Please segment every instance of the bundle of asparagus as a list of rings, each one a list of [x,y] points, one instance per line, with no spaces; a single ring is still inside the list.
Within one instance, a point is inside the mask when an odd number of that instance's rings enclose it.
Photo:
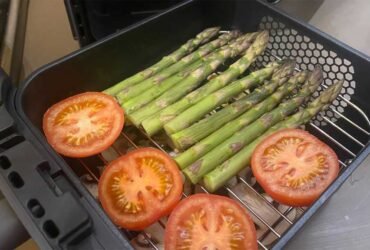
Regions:
[[[221,127],[226,123],[237,117],[244,112],[261,101],[273,92],[277,87],[286,82],[293,72],[295,64],[294,61],[285,61],[272,76],[269,84],[266,84],[255,90],[249,95],[227,106],[221,110],[203,119],[189,127],[169,136],[176,148],[185,149],[196,143]],[[295,79],[290,80],[295,84]],[[204,144],[208,146],[208,142]]]
[[[130,86],[142,81],[151,76],[155,74],[163,69],[176,62],[185,55],[192,51],[201,44],[208,42],[211,39],[219,33],[220,27],[213,27],[204,30],[200,33],[193,39],[189,40],[178,49],[169,55],[164,57],[160,61],[148,68],[126,79],[106,90],[104,92],[111,95],[114,95],[121,91],[124,87]]]
[[[200,66],[203,62],[203,57],[205,56],[214,50],[226,44],[237,37],[241,34],[237,31],[231,31],[231,32],[223,34],[216,39],[204,45],[197,50],[190,54],[180,59],[181,60],[162,70],[157,74],[138,83],[139,84],[129,86],[121,90],[116,96],[119,102],[123,103],[131,98],[140,94],[152,86],[161,84],[165,79],[178,72],[195,62],[197,63],[193,65]],[[256,35],[256,33],[250,33],[250,39],[252,40]]]
[[[263,51],[266,47],[269,39],[268,31],[264,31],[259,33],[252,45],[240,59],[233,64],[224,72],[201,87],[190,93],[180,100],[146,119],[142,122],[142,126],[149,135],[153,135],[163,128],[164,123],[168,122],[174,118],[187,108],[200,100],[209,94],[221,88],[245,72],[248,68]],[[271,65],[271,67],[277,66],[277,63]]]
[[[223,142],[199,159],[183,170],[184,174],[190,179],[192,183],[197,183],[206,174],[215,168],[219,164],[220,164],[238,152],[246,145],[251,142],[273,125],[282,120],[288,115],[298,108],[304,101],[308,97],[315,91],[322,81],[322,72],[320,68],[316,68],[310,75],[300,91],[292,98],[282,103],[275,109],[265,114],[259,119],[245,127]],[[257,110],[252,110],[252,113],[259,111]],[[251,111],[248,111],[249,115],[251,115]]]
[[[261,78],[253,73],[252,73],[246,77],[234,82],[223,88],[207,96],[183,112],[164,126],[165,131],[169,136],[189,126],[220,105],[228,101],[235,96],[239,94],[245,90],[255,86],[256,85],[264,81],[255,81],[255,79],[261,80]]]
[[[265,113],[272,110],[276,106],[278,105],[281,100],[299,85],[305,81],[306,76],[306,72],[302,72],[297,74],[293,77],[285,84],[282,86],[274,93],[265,100],[254,106],[249,110],[235,119],[228,113],[232,119],[225,121],[229,123],[224,126],[216,130],[208,136],[175,158],[175,160],[181,168],[185,168],[228,138],[241,129],[257,119]],[[263,94],[267,91],[270,91],[269,86],[272,86],[271,90],[277,87],[275,87],[279,82],[277,81],[272,81],[267,85],[257,89],[250,95],[245,98],[246,111],[250,105],[248,101],[256,96],[258,97],[259,93]],[[220,117],[221,122],[224,123],[222,119],[224,117]],[[287,78],[281,78],[283,82]],[[231,109],[227,107],[228,110]]]
[[[190,77],[192,73],[194,75],[196,70],[206,73],[204,69],[208,69],[207,70],[208,75],[205,76],[201,75],[204,77],[208,76],[210,69],[209,65],[215,65],[211,62],[216,61],[221,57],[224,57],[224,61],[228,58],[233,57],[239,54],[244,49],[250,45],[251,40],[251,34],[247,34],[226,45],[225,45],[209,54],[200,60],[197,61],[182,69],[179,73],[172,76],[166,79],[159,84],[155,84],[144,92],[128,100],[121,100],[121,105],[125,110],[128,114],[132,113],[147,104],[148,104],[174,86],[181,83],[186,80],[191,82],[194,77]]]
[[[124,104],[122,105],[128,115],[129,120],[137,126],[139,126],[144,119],[175,102],[195,88],[212,73],[223,63],[230,58],[236,57],[250,46],[249,36],[248,39],[242,39],[242,41],[237,40],[231,44],[223,47],[207,56],[203,64],[193,71],[181,81],[166,91],[154,100],[135,112]],[[147,99],[147,91],[141,95]]]
[[[340,92],[343,84],[343,80],[341,80],[332,85],[321,93],[320,96],[308,104],[307,107],[269,128],[267,131],[245,147],[232,157],[204,176],[203,182],[208,191],[213,192],[225,184],[228,180],[234,176],[245,167],[249,165],[252,154],[257,145],[265,138],[278,130],[286,128],[296,128],[306,123],[319,112],[326,109],[336,98]]]

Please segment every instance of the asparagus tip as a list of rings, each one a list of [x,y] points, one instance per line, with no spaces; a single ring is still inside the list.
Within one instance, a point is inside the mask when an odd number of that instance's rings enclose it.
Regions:
[[[282,60],[282,64],[278,67],[274,73],[273,72],[272,80],[282,79],[290,77],[293,74],[295,66],[295,61],[290,59],[284,59],[286,60]]]
[[[220,31],[221,27],[220,26],[216,26],[214,27],[206,28],[203,32],[212,34]]]
[[[311,92],[315,91],[322,82],[323,80],[323,72],[321,68],[322,67],[316,66],[314,70],[310,73],[307,79],[307,83],[308,83],[307,87],[311,89],[310,90]]]
[[[323,91],[321,95],[325,102],[331,103],[339,94],[343,86],[344,80],[342,79],[335,82],[335,83],[330,86],[325,90]]]
[[[264,30],[260,32],[259,33],[256,39],[262,39],[260,40],[265,41],[267,42],[269,38],[269,32],[266,30]]]
[[[314,69],[310,75],[309,78],[313,81],[317,81],[321,83],[323,80],[323,72],[321,67],[322,66],[316,65]]]
[[[233,37],[237,37],[242,35],[242,32],[238,30],[234,30],[230,31],[230,33]]]

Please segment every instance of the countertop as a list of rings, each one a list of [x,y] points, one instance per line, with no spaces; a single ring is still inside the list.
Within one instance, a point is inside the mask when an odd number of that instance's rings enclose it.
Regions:
[[[331,249],[340,250],[348,249],[355,250],[370,249],[370,157],[369,155],[339,189],[323,206],[304,226],[294,237],[284,249],[291,250],[314,250],[318,249],[323,250]],[[331,35],[367,55],[370,55],[370,32],[363,32],[370,30],[370,1],[366,0],[327,0],[323,1],[317,0],[303,0],[299,1],[293,0],[282,0],[278,6],[289,13],[307,21],[312,25]]]
[[[294,237],[288,244],[285,249],[292,250],[309,250],[318,249],[323,250],[334,249],[338,250],[345,249],[357,250],[370,249],[370,180],[370,157],[369,155],[340,188],[304,226]]]

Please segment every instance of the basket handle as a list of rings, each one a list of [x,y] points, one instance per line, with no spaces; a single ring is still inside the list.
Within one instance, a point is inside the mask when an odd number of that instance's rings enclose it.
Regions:
[[[4,100],[13,100],[14,93],[14,89],[4,71],[0,70],[0,98],[1,102],[0,109],[0,187],[5,197],[32,236],[38,243],[41,248],[47,248],[58,249],[62,246],[82,239],[91,234],[92,228],[91,220],[89,214],[80,202],[79,195],[71,183],[58,166],[50,165],[51,160],[39,152],[35,144],[26,140],[27,133],[25,129],[21,127],[20,123],[16,123],[17,116],[14,111],[14,106],[9,101]]]

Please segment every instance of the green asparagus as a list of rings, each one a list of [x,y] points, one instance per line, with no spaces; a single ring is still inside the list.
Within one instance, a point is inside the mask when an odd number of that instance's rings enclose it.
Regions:
[[[205,118],[189,127],[174,134],[170,135],[170,138],[177,149],[185,149],[201,140],[223,126],[223,125],[237,117],[253,106],[260,102],[272,93],[279,86],[283,83],[286,82],[293,72],[295,64],[293,61],[287,61],[284,65],[280,67],[278,71],[273,74],[271,80],[271,84],[266,84],[252,92],[251,94],[213,114]],[[277,104],[281,99],[281,98],[298,84],[304,82],[307,72],[302,73],[297,75],[290,80],[288,85],[284,87],[263,103],[255,108],[259,111],[259,115],[261,115],[265,112],[267,107],[273,107],[273,105],[267,105],[270,101]],[[212,141],[217,144],[217,143],[221,142],[236,131],[225,128],[218,132],[215,136],[201,142],[199,145],[209,145],[209,141]],[[185,159],[191,155],[193,159],[191,152],[185,154],[179,159]],[[247,114],[248,119],[240,118],[244,125],[245,121],[250,121],[250,116]],[[242,124],[234,121],[235,127],[240,127]],[[204,149],[209,150],[212,149],[208,146]],[[196,151],[200,153],[204,150]]]
[[[164,126],[165,131],[169,135],[173,134],[178,131],[179,128],[184,128],[189,126],[220,105],[229,101],[232,97],[237,95],[246,89],[253,87],[262,83],[265,78],[257,78],[256,73],[252,73],[246,77],[236,81],[218,90],[207,96],[192,106],[187,109],[179,115]],[[256,82],[256,78],[258,79]]]
[[[198,159],[206,154],[218,145],[238,131],[253,122],[265,113],[270,111],[287,95],[300,84],[305,80],[300,78],[301,75],[296,75],[286,84],[282,86],[272,95],[262,102],[254,106],[249,110],[234,120],[231,121],[221,128],[220,128],[183,153],[174,159],[182,169],[188,166]]]
[[[229,48],[234,51],[238,48],[240,44],[249,44],[250,35],[248,33],[247,35],[240,37],[234,41],[230,44],[218,49],[212,53],[206,56],[203,60],[199,60],[193,63],[182,71],[168,78],[159,84],[153,86],[141,94],[124,102],[120,104],[125,110],[126,114],[131,113],[149,103],[159,96],[167,90],[176,84],[185,79],[194,71],[200,67],[206,65],[210,62],[210,59],[219,53],[223,50]]]
[[[174,118],[184,110],[209,94],[221,88],[227,84],[235,79],[244,72],[257,57],[259,55],[263,52],[268,42],[269,38],[267,31],[262,31],[256,38],[256,39],[251,46],[247,51],[243,57],[233,64],[224,72],[215,78],[211,80],[206,84],[190,93],[180,100],[148,118],[143,121],[142,124],[143,129],[151,136],[158,132],[163,126],[167,122]]]
[[[138,109],[142,107],[153,100],[168,89],[175,85],[177,83],[183,80],[204,63],[203,60],[199,60],[184,68],[185,69],[166,79],[158,85],[153,86],[141,94],[134,97],[128,100],[120,100],[120,105],[124,108],[126,113],[131,113]]]
[[[119,92],[116,96],[119,102],[122,103],[126,100],[138,95],[154,85],[159,84],[172,75],[183,70],[187,66],[198,60],[202,58],[217,48],[222,46],[226,44],[231,40],[239,36],[239,31],[231,31],[231,32],[223,34],[216,39],[204,45],[194,52],[184,57],[179,61],[164,69],[157,74],[151,77],[146,79],[139,83],[125,88]],[[250,33],[251,39],[253,39],[256,35],[256,33]]]
[[[291,99],[282,103],[275,109],[265,114],[257,120],[245,127],[223,142],[199,159],[183,170],[184,173],[192,183],[197,183],[206,174],[214,169],[219,164],[220,164],[238,152],[246,145],[251,142],[269,128],[286,117],[301,105],[307,97],[308,97],[315,91],[322,81],[322,72],[320,68],[316,68],[312,74],[310,75],[300,91]]]
[[[155,74],[161,70],[176,62],[185,55],[192,51],[201,44],[206,43],[216,35],[217,35],[221,27],[213,27],[204,30],[200,33],[194,38],[189,40],[178,49],[169,55],[164,57],[158,62],[150,67],[128,78],[105,90],[104,93],[111,95],[115,95],[124,88],[135,84],[142,81],[151,76]]]
[[[144,119],[166,107],[179,99],[191,91],[195,88],[209,75],[213,72],[224,62],[229,58],[235,57],[241,53],[245,50],[250,46],[250,41],[246,40],[238,41],[230,45],[225,47],[218,51],[209,55],[207,60],[205,60],[204,64],[199,67],[187,76],[184,80],[177,83],[176,85],[169,89],[164,93],[141,109],[134,112],[128,112],[128,117],[131,122],[137,126],[139,126]]]
[[[284,120],[276,124],[269,129],[262,135],[249,144],[231,158],[226,161],[212,171],[205,175],[203,181],[205,186],[208,191],[213,192],[225,184],[230,178],[234,176],[245,167],[249,165],[252,154],[257,145],[264,139],[271,134],[281,129],[288,128],[296,128],[306,123],[319,112],[327,108],[330,104],[339,94],[343,84],[342,79],[322,92],[320,96],[308,104],[306,108],[298,112]]]

